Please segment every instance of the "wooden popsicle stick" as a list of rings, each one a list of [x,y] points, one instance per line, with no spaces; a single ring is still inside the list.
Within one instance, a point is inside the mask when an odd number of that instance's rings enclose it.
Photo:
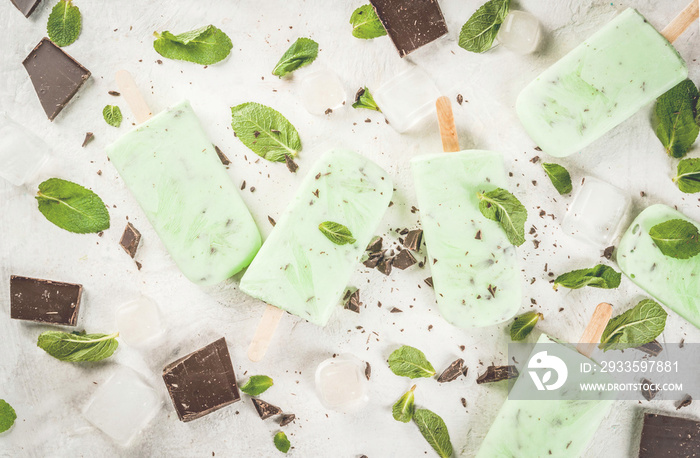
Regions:
[[[260,361],[264,356],[274,335],[281,318],[284,312],[280,309],[271,305],[267,305],[255,334],[252,340],[247,353],[250,360],[254,362]]]
[[[590,357],[599,342],[604,330],[612,316],[612,306],[605,302],[598,304],[591,319],[583,333],[576,348],[579,353],[587,357]]]
[[[453,113],[450,100],[447,97],[443,96],[437,99],[436,104],[437,113],[444,153],[445,152],[456,152],[460,151],[459,142],[456,130]]]
[[[152,115],[151,111],[138,88],[131,74],[125,70],[121,70],[116,73],[115,78],[116,82],[121,94],[125,99],[136,119],[139,124],[148,120]]]
[[[699,7],[698,0],[693,0],[661,31],[661,35],[665,37],[668,41],[672,43],[677,40],[680,36],[699,16]]]

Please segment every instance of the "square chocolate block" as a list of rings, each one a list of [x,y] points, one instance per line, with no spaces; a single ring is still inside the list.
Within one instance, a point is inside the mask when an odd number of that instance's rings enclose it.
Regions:
[[[134,258],[141,238],[141,234],[131,223],[127,223],[121,238],[120,243],[121,247],[129,254],[131,258]]]
[[[20,12],[26,16],[24,17],[29,17],[35,10],[38,5],[42,0],[10,0]]]
[[[11,318],[36,322],[69,326],[76,326],[82,291],[82,285],[12,275],[10,279],[10,298]]]
[[[640,443],[639,458],[683,458],[700,456],[700,421],[670,416],[645,413]]]
[[[91,74],[89,71],[47,38],[43,38],[28,56],[24,59],[23,64],[30,77],[40,101],[48,117],[52,121],[70,101]]]
[[[194,420],[240,400],[240,395],[225,338],[222,338],[166,366],[163,371],[163,378],[179,418],[183,422]]]
[[[448,33],[443,15],[437,0],[369,0],[375,9],[378,16],[399,53],[402,57]]]

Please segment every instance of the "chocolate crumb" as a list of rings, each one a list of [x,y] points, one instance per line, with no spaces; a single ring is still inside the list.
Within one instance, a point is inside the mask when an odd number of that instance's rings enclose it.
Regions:
[[[539,156],[535,156],[529,161],[533,163],[538,163],[540,161],[540,157]]]
[[[615,248],[614,246],[610,246],[606,248],[605,249],[603,253],[603,257],[609,260],[611,259]]]
[[[365,376],[367,380],[370,380],[371,374],[371,367],[369,362],[366,362],[365,372]]]
[[[390,311],[390,313],[402,313],[404,312],[400,309],[396,307],[393,307]]]
[[[330,108],[329,108],[325,110],[324,114],[327,115],[332,113],[334,111]]]
[[[244,180],[241,185],[241,188],[239,189],[244,190],[246,187],[246,181]]]
[[[255,189],[255,187],[250,187],[249,189],[251,193],[255,192],[256,187]]]
[[[281,417],[280,421],[280,425],[281,427],[285,426],[289,424],[295,420],[295,414],[283,414]]]
[[[679,402],[676,406],[676,410],[689,406],[692,402],[692,397],[688,394],[686,394]]]
[[[536,149],[534,150],[540,152],[543,150],[538,146],[537,146],[533,149]]]
[[[461,404],[462,404],[465,409],[467,405],[466,399],[462,397],[461,400]]]
[[[478,230],[475,237],[476,240],[481,240],[482,238],[482,234],[481,230]]]
[[[268,215],[268,220],[273,227],[276,225],[276,222],[272,217]]]
[[[107,92],[109,93],[107,94],[114,96],[120,96],[120,93],[117,91],[111,90]]]
[[[462,94],[457,94],[456,99],[458,104],[461,105],[462,105],[463,101],[463,97]]]
[[[215,150],[220,160],[224,166],[227,166],[231,164],[231,162],[218,146],[214,145]]]
[[[136,267],[137,265],[137,270],[139,270],[139,272],[142,268],[142,264],[140,262],[136,261],[135,260]]]
[[[82,145],[83,148],[94,139],[94,134],[91,132],[87,132],[83,142]]]
[[[487,288],[490,294],[495,298],[495,294],[496,294],[497,287],[490,284],[489,284],[488,288]]]
[[[285,154],[285,163],[288,169],[291,173],[295,173],[298,169],[298,165],[294,162],[292,158],[289,154]]]
[[[428,277],[424,279],[424,281],[428,286],[432,288],[433,286],[433,281],[432,277]]]
[[[464,360],[460,358],[451,363],[442,373],[437,380],[440,383],[444,383],[451,382],[457,379],[461,375],[463,374],[464,366]]]

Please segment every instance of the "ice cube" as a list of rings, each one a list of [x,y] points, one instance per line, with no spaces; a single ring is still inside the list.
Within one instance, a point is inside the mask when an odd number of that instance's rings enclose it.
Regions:
[[[0,113],[0,176],[16,186],[21,186],[33,178],[49,157],[49,149],[45,142],[28,129],[12,120],[5,113]]]
[[[159,309],[156,303],[152,300],[142,295],[141,297],[118,308],[116,314],[116,323],[120,336],[124,342],[131,346],[141,346],[155,342],[163,334],[164,330]]]
[[[605,182],[592,177],[585,177],[584,182],[578,191],[562,223],[562,229],[569,234],[580,240],[602,247],[608,247],[617,235],[623,223],[625,223],[629,213],[630,199],[628,195],[616,187]]]
[[[330,70],[320,70],[305,76],[301,83],[301,91],[300,95],[304,106],[308,112],[314,115],[322,115],[328,112],[342,107],[346,101],[346,92],[337,74]]]
[[[528,54],[534,52],[537,48],[540,42],[541,36],[541,28],[538,19],[530,13],[515,10],[510,12],[501,25],[497,34],[497,40],[507,48],[519,54]]]
[[[368,401],[367,388],[367,380],[365,374],[366,364],[351,355],[341,355],[326,360],[319,364],[315,376],[316,391],[322,404],[327,408],[340,411],[354,411],[365,405]]]
[[[122,446],[128,446],[137,434],[143,430],[153,418],[162,406],[162,400],[155,390],[137,373],[131,369],[123,366],[118,369],[116,373],[101,386],[97,390],[83,412],[87,420]]]
[[[420,67],[412,67],[388,81],[381,86],[373,93],[373,97],[392,127],[400,133],[405,132],[429,115],[434,113],[436,100],[442,95],[431,79]]]

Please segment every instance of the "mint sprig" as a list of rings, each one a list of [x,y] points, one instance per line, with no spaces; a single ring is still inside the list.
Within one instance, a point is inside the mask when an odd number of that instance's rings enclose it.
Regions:
[[[274,68],[271,74],[281,77],[293,72],[299,68],[310,64],[317,58],[319,46],[314,40],[302,37],[296,40],[287,50],[280,59]]]
[[[453,448],[450,439],[448,430],[445,423],[440,416],[427,409],[416,409],[413,416],[413,419],[423,436],[441,458],[450,458],[453,453]]]
[[[685,193],[695,193],[700,192],[700,159],[682,159],[677,166],[677,175],[673,178],[673,182],[675,182],[680,190]]]
[[[386,35],[387,33],[374,8],[371,4],[366,4],[355,9],[352,14],[350,20],[350,24],[353,26],[352,35],[357,38],[364,39],[371,39]]]
[[[666,256],[678,259],[688,259],[695,256],[700,253],[700,234],[697,227],[688,221],[681,219],[672,219],[656,225],[650,229],[649,234],[657,248]]]
[[[275,447],[281,452],[286,454],[290,450],[291,444],[284,432],[281,431],[276,433],[273,439]]]
[[[402,395],[392,407],[392,415],[395,420],[406,423],[410,422],[415,411],[414,398],[415,400],[414,392],[417,385],[413,385],[411,389]]]
[[[43,333],[38,337],[37,346],[41,348],[53,357],[62,361],[73,362],[80,362],[99,361],[109,357],[114,353],[118,346],[116,338],[120,333],[108,334],[99,334],[69,333],[57,331],[48,331]]]
[[[363,108],[377,111],[381,113],[381,110],[376,103],[373,97],[367,87],[362,87],[364,88],[360,88],[356,94],[354,104],[353,102],[352,107],[356,109]]]
[[[59,47],[64,47],[69,45],[76,41],[80,34],[81,30],[81,14],[78,7],[74,6],[71,0],[60,0],[53,8],[49,16],[47,24],[47,33],[50,39]]]
[[[213,25],[209,25],[201,28],[175,35],[168,31],[153,33],[156,38],[153,44],[155,50],[162,56],[169,59],[186,61],[204,65],[211,65],[223,60],[229,55],[233,45],[230,38],[222,31]]]
[[[354,244],[356,241],[351,232],[347,227],[339,223],[328,221],[326,221],[319,224],[319,230],[332,242],[337,245]]]
[[[121,111],[119,107],[111,105],[106,105],[103,110],[103,117],[106,122],[110,125],[114,127],[119,127],[123,119]]]
[[[108,229],[110,225],[110,219],[108,211],[103,201],[93,192],[75,183],[57,178],[52,178],[41,183],[36,197],[39,210],[50,222],[63,229],[76,233],[95,233]]]
[[[656,135],[669,155],[675,158],[681,158],[685,156],[697,138],[700,132],[700,128],[695,121],[695,109],[699,99],[698,90],[693,81],[685,80],[674,87],[657,99],[652,115],[652,126]]]
[[[4,400],[0,399],[0,434],[10,429],[13,425],[17,417],[15,410]]]
[[[240,387],[240,390],[247,394],[251,396],[258,396],[264,392],[273,385],[273,379],[267,376],[263,375],[255,375],[250,377],[246,383]]]
[[[664,331],[667,314],[658,303],[650,299],[641,301],[633,308],[611,319],[608,323],[602,335],[599,347],[605,351],[613,349],[622,350],[628,348],[634,348],[653,341]]]
[[[424,353],[413,347],[404,345],[390,354],[388,361],[389,367],[394,374],[400,376],[408,377],[412,379],[425,377],[426,378],[434,376],[436,372],[432,365],[427,359]]]
[[[519,246],[523,244],[525,240],[524,235],[524,227],[527,217],[527,210],[515,196],[503,188],[498,188],[492,191],[484,193],[477,193],[477,196],[480,201],[479,205],[479,209],[486,218],[496,221],[501,225],[509,241],[514,245]]]
[[[254,152],[265,159],[272,162],[285,162],[286,156],[295,157],[302,146],[298,132],[292,124],[279,112],[262,104],[251,102],[247,102],[231,108],[232,114],[232,127],[238,139]]]
[[[561,275],[556,278],[554,282],[554,290],[561,286],[571,289],[578,289],[586,286],[605,289],[613,289],[618,287],[621,282],[621,274],[608,266],[601,264],[591,268],[575,270]]]
[[[543,317],[542,313],[531,311],[516,317],[510,328],[510,336],[513,341],[522,341],[530,334],[539,320],[544,318]]]
[[[497,35],[499,29],[509,11],[510,4],[510,0],[489,0],[476,11],[463,26],[460,33],[458,42],[459,46],[468,51],[478,53],[488,51],[491,47]]]
[[[560,165],[555,163],[543,163],[542,166],[544,170],[550,179],[553,185],[559,194],[563,195],[571,193],[573,189],[570,175],[567,169]]]

